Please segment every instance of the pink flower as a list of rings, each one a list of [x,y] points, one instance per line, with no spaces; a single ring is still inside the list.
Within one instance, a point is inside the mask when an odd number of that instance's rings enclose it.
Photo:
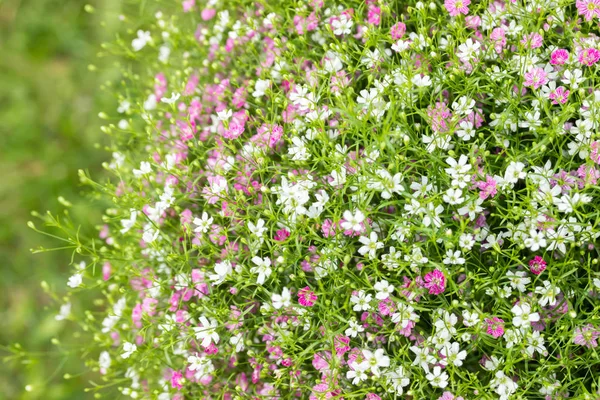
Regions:
[[[406,31],[406,26],[405,24],[401,22],[397,22],[396,24],[392,26],[390,30],[390,34],[393,40],[397,40],[401,39],[404,35]]]
[[[504,334],[504,321],[501,319],[497,317],[494,317],[490,318],[486,318],[484,321],[486,325],[487,323],[486,332],[491,335],[496,339],[500,337]]]
[[[555,65],[564,65],[569,59],[569,53],[567,50],[563,49],[557,49],[552,52],[551,57],[550,64]]]
[[[349,347],[350,339],[350,338],[346,336],[341,335],[337,335],[334,340],[334,344],[336,352],[336,356],[337,355],[341,357],[347,352],[350,351],[350,345]]]
[[[582,49],[579,53],[578,57],[578,61],[582,64],[587,66],[591,66],[600,60],[600,51],[594,48],[590,48],[588,49]]]
[[[311,287],[307,286],[298,291],[298,300],[299,302],[302,306],[311,307],[314,305],[318,297],[317,296],[310,288]]]
[[[365,398],[365,400],[381,400],[381,397],[376,394],[372,393],[368,393]]]
[[[524,86],[532,87],[535,89],[537,89],[548,82],[547,74],[543,68],[539,67],[533,69],[529,72],[524,74],[525,79]]]
[[[245,130],[244,126],[239,124],[232,123],[229,127],[223,134],[224,138],[232,140],[237,138],[241,136]]]
[[[531,260],[530,259],[529,264],[530,270],[533,274],[538,275],[542,273],[546,268],[547,264],[542,257],[538,256],[536,256]]]
[[[504,29],[500,27],[494,29],[493,30],[490,35],[490,39],[494,41],[494,48],[497,53],[501,53],[503,49],[507,42],[506,37],[506,35]]]
[[[374,25],[378,25],[380,24],[380,20],[381,8],[376,6],[372,4],[370,4],[368,9],[367,22],[370,24]]]
[[[497,183],[493,177],[487,174],[485,182],[476,182],[476,187],[480,189],[479,197],[484,200],[491,196],[492,197],[496,196],[497,190]]]
[[[179,371],[173,371],[173,372],[171,376],[171,384],[173,388],[180,389],[183,387],[184,378],[182,373]]]
[[[425,282],[423,286],[429,290],[429,294],[434,294],[436,295],[444,292],[445,290],[446,279],[443,273],[440,270],[436,269],[431,272],[427,273],[424,277]]]
[[[465,15],[469,12],[468,6],[470,5],[471,1],[469,0],[445,0],[444,5],[447,11],[449,12],[450,16],[456,16],[461,13]]]
[[[584,346],[588,348],[596,348],[598,345],[597,340],[600,336],[600,331],[591,324],[587,324],[587,325],[583,327],[579,327],[575,329],[575,335],[573,339],[573,343]]]
[[[548,95],[549,99],[552,100],[552,104],[564,104],[567,102],[570,91],[565,89],[562,85],[553,91]]]
[[[576,7],[579,14],[583,16],[588,21],[590,21],[595,17],[593,16],[600,17],[600,0],[576,0]]]
[[[543,38],[540,34],[536,33],[530,33],[532,34],[524,35],[521,41],[519,42],[522,44],[526,47],[532,49],[538,48],[542,46],[543,42]]]
[[[600,156],[599,152],[600,148],[600,142],[598,141],[593,141],[590,146],[591,148],[590,159],[594,161],[595,163],[600,164]]]
[[[287,239],[290,235],[290,232],[285,229],[279,229],[281,230],[277,230],[275,235],[274,236],[274,240],[277,241],[283,241]]]

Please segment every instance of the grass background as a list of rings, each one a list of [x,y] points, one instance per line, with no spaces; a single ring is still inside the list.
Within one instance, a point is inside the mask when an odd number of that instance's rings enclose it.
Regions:
[[[89,221],[89,226],[100,220],[100,208],[82,199],[77,173],[78,168],[88,169],[95,178],[102,173],[100,165],[109,155],[93,145],[103,142],[97,111],[115,106],[106,94],[98,89],[113,71],[109,68],[100,68],[95,72],[89,70],[88,65],[100,62],[96,57],[101,42],[113,38],[118,24],[119,0],[0,0],[0,337],[0,399],[85,399],[93,397],[82,392],[91,376],[79,375],[83,365],[77,357],[63,358],[49,341],[55,337],[68,342],[75,328],[72,322],[53,320],[59,306],[41,290],[40,281],[46,281],[59,293],[65,293],[71,255],[67,252],[51,252],[33,255],[29,249],[40,246],[53,247],[59,244],[31,231],[26,225],[32,210],[58,212],[61,208],[56,197],[61,195],[74,204],[72,213],[77,221]],[[12,358],[8,348],[18,342],[27,353],[27,357]],[[95,13],[89,13],[84,10],[87,3],[95,7]],[[62,377],[65,373],[80,376],[67,380]],[[26,385],[31,385],[31,391],[25,391]]]

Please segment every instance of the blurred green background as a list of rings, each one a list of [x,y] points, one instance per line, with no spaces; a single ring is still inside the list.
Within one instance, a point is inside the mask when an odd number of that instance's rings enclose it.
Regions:
[[[0,368],[0,399],[84,399],[93,397],[82,390],[91,376],[82,375],[68,380],[62,379],[65,373],[76,375],[83,370],[83,363],[75,356],[65,360],[50,342],[55,336],[63,342],[76,330],[72,322],[54,320],[59,305],[41,290],[40,281],[46,281],[60,294],[65,294],[71,254],[67,252],[52,252],[32,255],[30,249],[38,246],[55,247],[60,244],[35,233],[26,226],[31,210],[60,212],[61,208],[56,198],[61,195],[74,204],[72,211],[78,221],[89,221],[90,227],[100,220],[100,209],[83,198],[77,175],[78,168],[88,169],[96,179],[102,174],[101,162],[108,160],[109,154],[93,146],[103,141],[97,114],[114,101],[98,87],[115,72],[96,58],[101,42],[112,39],[118,26],[119,0],[0,0],[0,272]],[[30,353],[30,357],[6,360],[7,348],[17,342]],[[95,7],[95,13],[89,13],[83,9],[87,3]],[[95,73],[87,69],[90,64],[102,66]],[[29,392],[24,389],[31,384]]]

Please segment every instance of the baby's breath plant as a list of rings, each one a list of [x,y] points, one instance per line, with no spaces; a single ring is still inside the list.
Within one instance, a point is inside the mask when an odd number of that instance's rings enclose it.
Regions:
[[[597,132],[600,120],[598,0],[419,1],[367,0],[186,0],[181,2],[139,1],[122,14],[123,33],[102,51],[116,56],[122,66],[122,79],[105,86],[115,97],[115,108],[102,112],[113,158],[104,165],[111,177],[98,183],[83,172],[80,179],[111,205],[99,223],[98,238],[85,238],[63,217],[45,216],[43,221],[62,230],[66,247],[75,250],[73,274],[58,291],[67,295],[57,318],[77,320],[91,341],[85,352],[88,367],[100,375],[89,388],[99,396],[153,399],[517,399],[599,399],[600,269],[598,265],[600,144]],[[93,308],[74,313],[70,306],[84,290],[98,297]]]

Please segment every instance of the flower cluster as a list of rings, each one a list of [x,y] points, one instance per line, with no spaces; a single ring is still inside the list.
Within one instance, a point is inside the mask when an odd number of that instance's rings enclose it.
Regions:
[[[122,79],[110,87],[116,93],[115,110],[105,113],[113,158],[104,165],[113,177],[93,186],[110,203],[98,238],[71,238],[86,260],[68,280],[71,295],[88,288],[103,299],[88,316],[79,318],[68,302],[57,318],[80,320],[95,339],[89,365],[103,376],[96,389],[115,390],[131,398],[182,399],[302,398],[319,399],[516,399],[599,398],[600,278],[597,212],[600,171],[600,79],[599,1],[518,0],[446,1],[338,0],[252,1],[188,0],[143,6],[144,21],[122,16],[129,31],[112,46],[128,56]]]

